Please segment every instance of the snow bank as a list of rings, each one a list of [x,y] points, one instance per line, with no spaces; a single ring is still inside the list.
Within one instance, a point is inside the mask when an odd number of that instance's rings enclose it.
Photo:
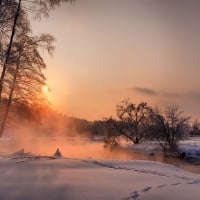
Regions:
[[[179,144],[179,149],[181,152],[185,152],[187,157],[200,158],[200,137],[191,137],[190,139],[182,141]]]
[[[200,137],[191,137],[190,139],[181,141],[178,144],[178,148],[180,152],[184,152],[186,153],[186,157],[196,158],[200,158]],[[135,145],[131,144],[125,145],[123,145],[124,148],[128,148],[133,151],[135,152],[149,154],[149,155],[154,154],[160,154],[162,150],[158,142],[146,142],[139,144]]]
[[[11,157],[0,157],[0,171],[1,175],[0,190],[0,199],[5,200],[57,200],[119,200],[137,199],[140,200],[157,200],[155,199],[169,200],[186,199],[199,200],[200,192],[200,175],[189,173],[170,165],[162,164],[158,162],[146,161],[99,160],[87,159],[86,160],[80,159],[60,158],[62,159],[51,159],[47,157],[29,160],[12,159]]]

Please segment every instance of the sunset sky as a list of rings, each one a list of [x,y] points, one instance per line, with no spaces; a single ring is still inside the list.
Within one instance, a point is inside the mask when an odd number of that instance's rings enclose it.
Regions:
[[[199,86],[200,66],[200,1],[178,0],[165,1],[153,0],[77,0],[72,4],[65,4],[50,13],[50,17],[37,22],[33,22],[32,26],[34,33],[49,33],[55,36],[56,40],[56,49],[52,58],[44,54],[44,57],[48,67],[45,72],[48,79],[48,84],[51,89],[50,98],[55,109],[70,116],[75,116],[91,120],[100,119],[114,115],[115,107],[121,101],[127,98],[136,103],[142,101],[146,101],[149,105],[153,106],[157,105],[161,107],[170,104],[176,104],[189,115],[200,118],[200,90]]]

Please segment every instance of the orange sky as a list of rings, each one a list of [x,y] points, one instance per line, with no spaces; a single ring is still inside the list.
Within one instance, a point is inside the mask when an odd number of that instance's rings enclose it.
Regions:
[[[134,102],[146,101],[152,106],[156,105],[163,106],[169,104],[178,104],[188,114],[196,117],[200,117],[200,110],[199,106],[200,98],[199,80],[200,68],[200,40],[199,3],[194,4],[188,1],[171,1],[166,4],[166,1],[124,0],[104,0],[100,1],[96,0],[77,0],[74,4],[66,4],[51,12],[49,18],[43,19],[39,22],[33,22],[33,27],[34,33],[41,33],[45,32],[54,35],[56,39],[56,48],[53,59],[44,55],[48,68],[45,72],[51,91],[50,97],[55,108],[60,111],[72,116],[76,116],[88,119],[99,119],[113,115],[115,109],[115,105],[124,99],[129,98]]]

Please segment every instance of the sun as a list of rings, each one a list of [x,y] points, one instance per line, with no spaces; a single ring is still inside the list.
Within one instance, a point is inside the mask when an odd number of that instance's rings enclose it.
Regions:
[[[47,85],[43,85],[42,88],[43,93],[44,92],[48,92],[49,90],[48,86]]]

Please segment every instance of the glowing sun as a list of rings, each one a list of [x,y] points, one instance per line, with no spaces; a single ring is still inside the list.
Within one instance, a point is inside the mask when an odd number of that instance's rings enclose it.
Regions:
[[[49,90],[48,86],[44,85],[42,87],[42,91],[44,92],[48,92]]]

